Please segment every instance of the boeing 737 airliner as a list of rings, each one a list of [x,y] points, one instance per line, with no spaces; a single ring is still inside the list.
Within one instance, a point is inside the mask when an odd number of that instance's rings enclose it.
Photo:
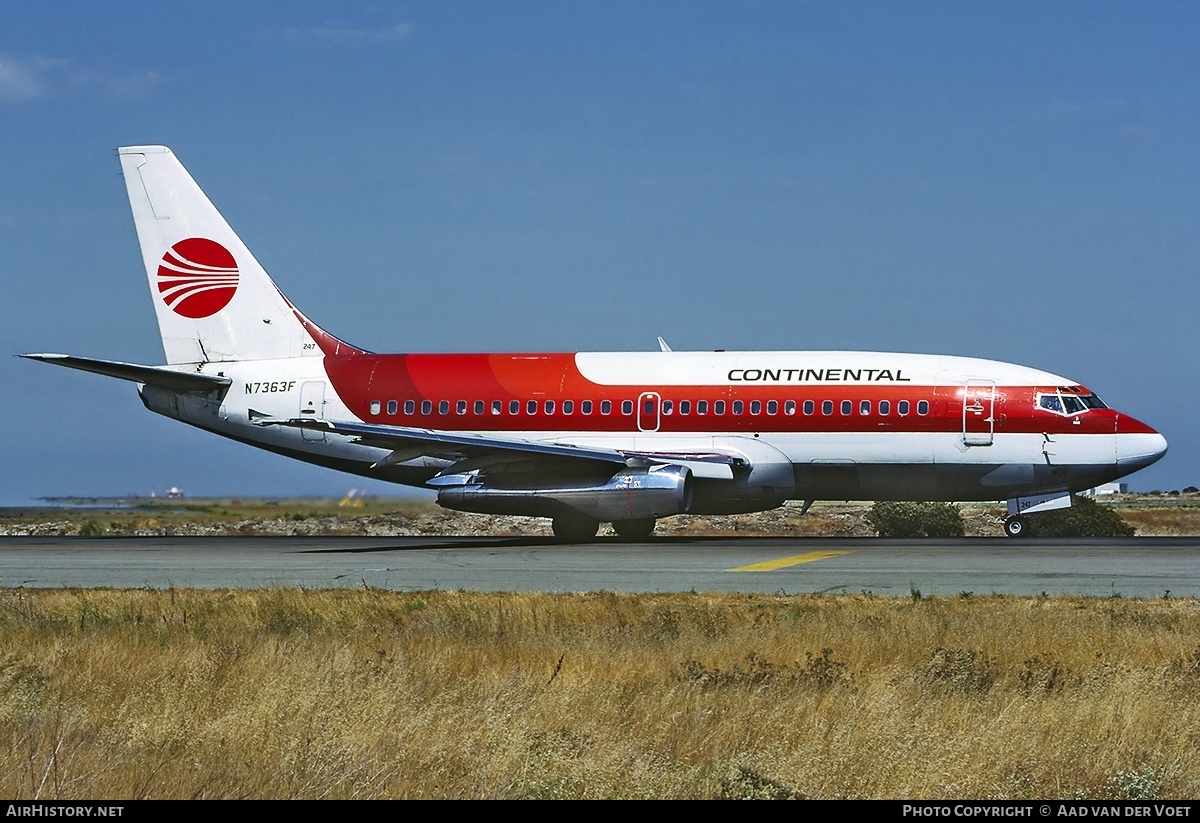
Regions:
[[[141,365],[56,354],[29,354],[25,357],[135,382],[147,408],[211,432],[287,456],[380,480],[433,489],[444,508],[552,518],[553,532],[564,541],[592,539],[603,521],[630,539],[650,536],[657,518],[675,515],[763,511],[793,500],[1008,500],[1007,535],[1021,535],[1032,513],[1070,505],[1071,493],[1121,478],[1160,459],[1168,446],[1156,430],[1107,406],[1084,386],[1051,373],[1003,362],[951,356],[844,351],[701,352],[579,353],[375,354],[345,343],[322,330],[290,303],[167,147],[143,146],[118,149],[166,357],[166,366]]]

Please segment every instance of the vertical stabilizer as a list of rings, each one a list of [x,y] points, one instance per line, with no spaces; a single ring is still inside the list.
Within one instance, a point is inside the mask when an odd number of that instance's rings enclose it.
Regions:
[[[168,364],[285,358],[357,351],[319,330],[296,311],[174,155],[166,146],[121,147],[118,151]]]

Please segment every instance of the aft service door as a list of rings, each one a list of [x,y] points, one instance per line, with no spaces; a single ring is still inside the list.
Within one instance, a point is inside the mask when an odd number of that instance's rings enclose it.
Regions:
[[[639,395],[637,410],[638,427],[640,431],[654,432],[658,430],[660,423],[660,394],[653,392],[646,392]]]
[[[323,414],[325,385],[324,381],[310,381],[302,384],[300,395],[300,407],[299,412],[301,419],[323,419]],[[326,440],[324,431],[301,428],[303,440],[316,441],[322,441]]]
[[[968,380],[964,386],[962,407],[963,443],[969,446],[989,446],[993,443],[994,424],[995,382],[985,380]]]

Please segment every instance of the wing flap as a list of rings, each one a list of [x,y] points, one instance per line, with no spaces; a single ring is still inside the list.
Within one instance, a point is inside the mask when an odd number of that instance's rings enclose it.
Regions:
[[[448,475],[470,470],[494,468],[522,459],[558,459],[570,462],[608,465],[615,468],[633,465],[670,464],[687,466],[697,477],[728,480],[733,478],[735,470],[746,463],[743,457],[713,452],[699,453],[662,453],[579,446],[561,442],[551,443],[485,434],[467,433],[355,422],[297,418],[257,420],[256,425],[264,426],[273,425],[315,430],[354,437],[357,442],[391,451],[375,465],[382,466],[426,456],[457,461],[441,473]]]
[[[629,457],[637,457],[652,463],[678,465],[686,467],[691,471],[694,477],[707,479],[732,480],[736,472],[744,467],[748,468],[748,462],[739,456],[717,453],[695,453],[629,452]]]
[[[480,457],[490,452],[513,453],[526,453],[533,456],[573,458],[624,466],[627,462],[625,455],[618,451],[493,436],[395,426],[385,426],[353,422],[294,418],[290,419],[271,419],[256,421],[257,425],[276,425],[317,430],[353,436],[363,444],[419,456],[458,457]]]

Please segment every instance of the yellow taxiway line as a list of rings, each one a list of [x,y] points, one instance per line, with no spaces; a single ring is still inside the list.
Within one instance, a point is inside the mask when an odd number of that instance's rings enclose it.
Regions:
[[[768,571],[851,553],[850,550],[835,551],[831,550],[815,551],[748,565],[727,570],[733,572],[755,572]]]

